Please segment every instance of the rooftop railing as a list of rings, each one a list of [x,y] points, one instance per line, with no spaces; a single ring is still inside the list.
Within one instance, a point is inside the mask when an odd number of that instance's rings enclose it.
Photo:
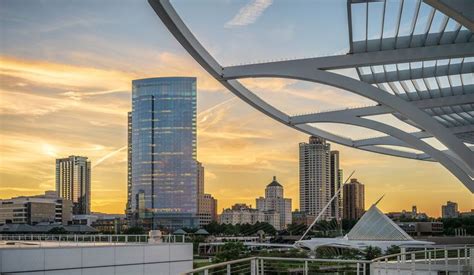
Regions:
[[[4,242],[4,246],[18,246],[22,247],[26,246],[30,247],[37,246],[41,247],[62,246],[80,246],[89,245],[93,246],[108,245],[140,244],[149,243],[150,235],[92,235],[82,234],[78,235],[64,234],[0,234],[0,242]],[[185,242],[185,235],[163,235],[154,240],[154,243],[181,243]]]
[[[473,274],[474,270],[474,246],[467,246],[445,247],[432,247],[380,257],[370,261],[362,260],[326,259],[296,258],[266,257],[252,257],[231,261],[214,264],[194,269],[184,274],[249,274],[253,275],[264,274],[312,274],[332,272],[354,274],[377,274],[417,274],[421,272],[428,274],[434,273],[455,274]]]
[[[314,274],[322,272],[347,272],[359,274],[366,274],[367,268],[370,261],[360,260],[319,259],[303,258],[260,257],[251,257],[242,259],[214,264],[199,268],[198,268],[183,274],[202,274],[206,275],[211,274],[249,274],[253,275],[262,274],[302,274],[306,275],[310,274]]]
[[[426,248],[419,250],[399,253],[385,256],[374,259],[371,264],[371,274],[385,274],[389,270],[397,271],[398,274],[406,272],[410,272],[414,275],[416,271],[422,271],[430,273],[433,272],[443,272],[446,274],[472,274],[474,271],[474,246],[464,245],[466,246],[448,247],[440,247]]]

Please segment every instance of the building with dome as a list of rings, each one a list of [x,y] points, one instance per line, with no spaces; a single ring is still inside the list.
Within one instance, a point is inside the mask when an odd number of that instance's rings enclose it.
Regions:
[[[265,197],[260,197],[256,199],[256,206],[258,210],[267,213],[272,212],[276,213],[279,217],[279,228],[275,227],[278,230],[285,229],[287,225],[291,223],[292,219],[291,212],[291,198],[284,198],[284,190],[282,185],[277,181],[275,175],[272,182],[268,184],[265,190]]]

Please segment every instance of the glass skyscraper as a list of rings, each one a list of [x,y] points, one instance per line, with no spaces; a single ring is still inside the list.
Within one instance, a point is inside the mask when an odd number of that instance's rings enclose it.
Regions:
[[[153,78],[136,80],[132,81],[132,110],[129,122],[129,174],[129,212],[137,224],[150,228],[171,228],[192,227],[196,225],[197,201],[196,126],[196,77],[166,77],[164,78]]]

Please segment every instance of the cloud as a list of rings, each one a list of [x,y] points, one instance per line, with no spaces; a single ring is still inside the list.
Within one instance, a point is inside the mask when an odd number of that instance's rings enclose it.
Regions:
[[[240,9],[238,13],[229,21],[225,25],[226,28],[239,27],[248,25],[254,23],[264,12],[272,3],[272,0],[254,0]]]

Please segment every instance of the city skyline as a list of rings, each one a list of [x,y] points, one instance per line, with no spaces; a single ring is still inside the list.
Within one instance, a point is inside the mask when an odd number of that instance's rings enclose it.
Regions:
[[[286,194],[293,199],[293,210],[298,203],[298,172],[297,144],[307,139],[305,135],[286,128],[252,109],[231,95],[209,77],[179,46],[153,16],[146,5],[131,4],[131,10],[144,13],[143,22],[131,22],[150,27],[144,33],[160,32],[147,39],[133,36],[132,30],[125,26],[123,33],[113,33],[100,38],[107,31],[114,12],[125,13],[124,7],[116,7],[102,20],[83,20],[87,15],[82,9],[75,10],[59,5],[54,11],[64,11],[64,15],[77,14],[68,26],[57,23],[65,19],[53,12],[30,17],[30,12],[45,8],[36,2],[29,11],[17,7],[18,14],[13,14],[10,2],[2,12],[2,20],[7,40],[2,47],[1,66],[2,70],[2,117],[1,176],[0,197],[5,198],[25,194],[33,194],[54,188],[54,158],[73,154],[90,156],[93,167],[92,190],[93,194],[92,209],[97,211],[122,213],[126,200],[126,126],[126,115],[130,107],[130,83],[132,79],[148,77],[179,75],[198,77],[198,159],[202,161],[208,171],[206,176],[207,192],[212,193],[219,201],[219,209],[240,201],[250,203],[254,200],[256,191],[264,189],[268,178],[278,171],[278,178],[285,182]],[[334,149],[341,151],[341,167],[347,171],[356,170],[355,176],[366,185],[366,202],[370,204],[383,193],[388,193],[380,208],[386,211],[398,210],[414,204],[433,216],[440,216],[440,205],[449,200],[457,201],[461,211],[472,209],[472,194],[439,165],[377,155],[333,144]],[[253,86],[264,90],[261,96],[272,97],[270,90],[282,90],[283,97],[278,103],[282,104],[292,95],[298,95],[297,101],[303,101],[305,97],[313,96],[329,109],[334,107],[330,94],[345,95],[340,91],[322,86],[274,79],[254,81]],[[232,20],[241,3],[236,3],[218,16],[223,22],[219,25],[227,32],[246,36],[244,22]],[[274,4],[260,19],[250,24],[262,28],[271,24],[267,16],[281,13]],[[193,8],[177,4],[178,11],[182,12],[195,24],[198,16],[188,16]],[[341,101],[354,105],[366,103],[352,97],[341,96]],[[33,37],[26,31],[35,23],[43,37]],[[209,45],[217,44],[211,36],[207,37],[202,26],[196,25],[197,34],[212,41]],[[72,27],[79,30],[78,35],[85,43],[79,43],[68,34]],[[288,29],[284,39],[292,40],[296,30]],[[430,199],[419,201],[419,191],[425,191]],[[321,48],[314,54],[323,54],[331,50]],[[27,36],[34,43],[21,43]],[[137,44],[125,40],[130,37],[138,40]],[[261,53],[265,47],[264,43],[255,53]],[[19,95],[26,99],[21,102],[17,101]],[[307,92],[318,92],[322,95],[312,95]],[[19,35],[14,38],[11,34],[16,31]]]

